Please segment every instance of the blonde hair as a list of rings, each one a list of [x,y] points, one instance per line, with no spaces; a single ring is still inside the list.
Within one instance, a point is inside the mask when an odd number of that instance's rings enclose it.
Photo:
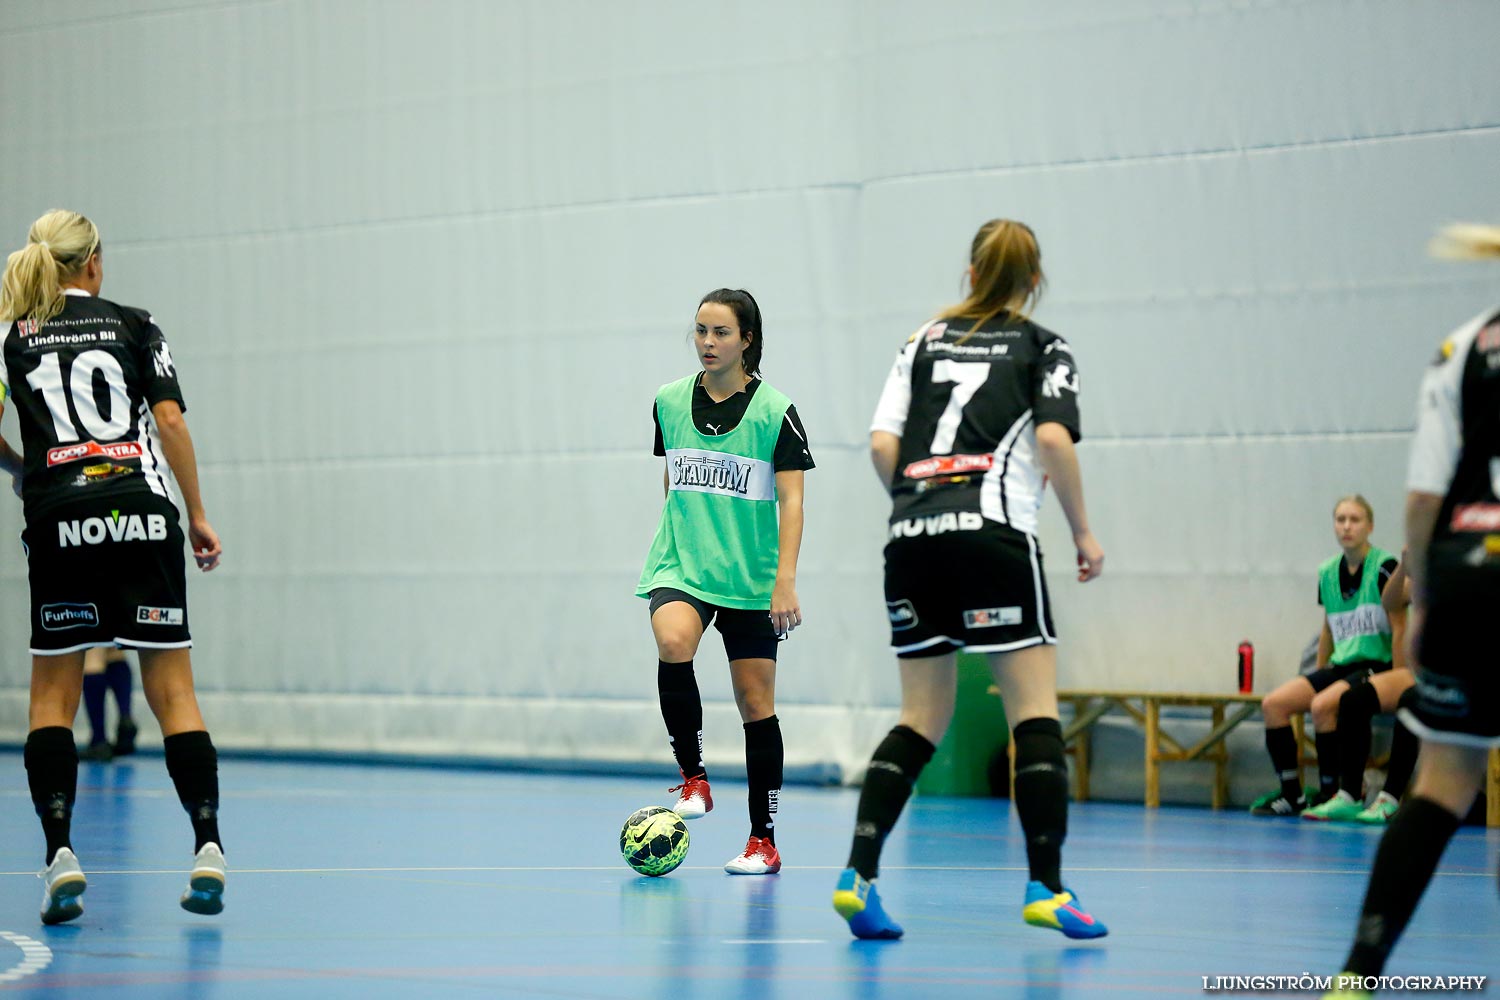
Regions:
[[[1500,226],[1473,224],[1455,224],[1445,227],[1429,244],[1429,251],[1434,256],[1443,258],[1469,260],[1500,257]]]
[[[37,219],[30,228],[27,246],[9,255],[0,288],[0,323],[29,318],[40,324],[60,313],[65,303],[63,282],[77,275],[100,246],[98,229],[89,219],[75,212],[53,209]]]
[[[1034,233],[1027,224],[1007,219],[993,219],[983,224],[972,239],[970,261],[973,271],[972,290],[963,301],[944,310],[937,317],[941,320],[971,319],[975,321],[970,333],[976,331],[986,322],[1003,313],[1011,312],[1010,305],[1019,298],[1021,308],[1013,312],[1011,319],[1024,320],[1030,318],[1025,309],[1028,303],[1033,307],[1040,298],[1044,277],[1041,266],[1039,245]]]
[[[1373,527],[1375,518],[1372,506],[1366,498],[1359,494],[1351,494],[1337,499],[1332,513],[1336,516],[1338,507],[1346,503],[1353,503],[1363,509],[1369,522]]]

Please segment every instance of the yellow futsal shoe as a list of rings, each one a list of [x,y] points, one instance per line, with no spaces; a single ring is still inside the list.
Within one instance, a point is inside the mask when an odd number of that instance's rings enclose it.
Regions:
[[[1108,933],[1107,927],[1083,909],[1075,894],[1066,888],[1061,893],[1054,893],[1041,881],[1030,881],[1027,887],[1026,899],[1023,909],[1023,918],[1027,924],[1061,931],[1067,937],[1077,939],[1089,939],[1103,937]]]

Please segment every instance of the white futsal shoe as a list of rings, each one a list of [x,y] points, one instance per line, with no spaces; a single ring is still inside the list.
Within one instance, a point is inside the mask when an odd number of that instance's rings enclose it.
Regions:
[[[44,894],[39,915],[43,924],[52,925],[63,923],[81,916],[83,907],[79,898],[86,890],[87,881],[76,856],[71,849],[65,847],[59,849],[46,869],[38,874],[44,881]]]
[[[772,874],[779,872],[782,865],[781,858],[774,844],[767,840],[751,836],[743,853],[730,860],[724,867],[726,873],[734,875],[749,875]]]
[[[180,900],[181,907],[190,912],[205,915],[216,915],[224,909],[223,896],[226,880],[226,863],[220,847],[216,843],[208,842],[197,852],[189,883]]]
[[[694,820],[702,817],[713,808],[709,783],[704,775],[690,778],[683,774],[683,784],[670,788],[669,791],[682,793],[671,810],[684,820]]]

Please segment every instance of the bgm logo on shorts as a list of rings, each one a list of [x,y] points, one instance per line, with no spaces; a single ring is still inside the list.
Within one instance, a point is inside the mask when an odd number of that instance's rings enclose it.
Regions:
[[[919,620],[912,603],[904,599],[896,602],[887,602],[889,620],[893,631],[899,631],[909,629],[915,626]]]
[[[171,608],[138,606],[136,623],[157,625],[178,626],[183,625],[183,610],[179,608]]]
[[[974,609],[963,611],[965,626],[969,628],[979,628],[1012,625],[1018,625],[1022,623],[1022,615],[1020,606]]]
[[[44,629],[51,631],[59,631],[78,628],[99,626],[100,620],[96,605],[92,603],[54,603],[42,605],[39,612],[40,621]]]
[[[106,542],[159,541],[167,539],[167,523],[165,515],[149,514],[144,517],[136,513],[122,517],[119,510],[113,510],[109,519],[95,517],[58,522],[58,543],[61,548],[85,544],[98,545]]]

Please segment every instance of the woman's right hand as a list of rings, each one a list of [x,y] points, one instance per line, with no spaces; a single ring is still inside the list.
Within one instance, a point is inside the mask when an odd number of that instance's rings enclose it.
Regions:
[[[214,529],[205,517],[190,518],[188,534],[194,558],[200,570],[208,572],[217,566],[222,555],[221,543]]]
[[[1103,571],[1104,552],[1100,544],[1090,531],[1086,531],[1074,537],[1077,552],[1078,582],[1087,582],[1098,577]]]

